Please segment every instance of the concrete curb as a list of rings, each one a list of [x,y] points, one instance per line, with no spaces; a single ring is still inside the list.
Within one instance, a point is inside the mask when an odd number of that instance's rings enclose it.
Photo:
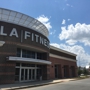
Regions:
[[[8,88],[1,88],[0,90],[14,90],[27,88],[34,87],[42,86],[47,85],[60,83],[64,82],[75,81],[79,79],[74,79],[72,80],[67,80],[63,81],[65,80],[53,82],[43,83],[42,81],[42,84],[29,85],[25,86],[14,87]]]
[[[14,90],[27,88],[34,87],[42,86],[47,85],[59,83],[66,82],[64,81],[61,81],[57,82],[53,82],[40,84],[32,85],[23,86],[12,88],[14,87],[5,89],[0,89],[1,90]]]

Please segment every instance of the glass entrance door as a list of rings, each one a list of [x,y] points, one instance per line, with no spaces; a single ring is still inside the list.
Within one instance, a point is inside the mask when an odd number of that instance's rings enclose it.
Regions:
[[[27,79],[28,81],[28,69],[24,69],[25,75],[24,77],[26,81]]]
[[[40,79],[40,77],[42,74],[42,72],[41,65],[30,64],[24,63],[16,63],[15,76],[15,81],[17,82],[21,82],[34,81],[38,79]]]
[[[25,77],[24,76],[24,69],[21,69],[21,81],[23,81]]]
[[[29,80],[33,79],[32,78],[31,72],[32,73],[31,71],[33,70],[29,69]]]
[[[36,72],[35,74],[36,70],[37,69],[30,69],[25,68],[21,69],[21,81],[32,81],[36,79],[36,74],[35,76]]]
[[[29,80],[35,80],[35,75],[36,77],[35,73],[35,69],[29,69]]]
[[[32,80],[35,80],[35,69],[32,69]]]

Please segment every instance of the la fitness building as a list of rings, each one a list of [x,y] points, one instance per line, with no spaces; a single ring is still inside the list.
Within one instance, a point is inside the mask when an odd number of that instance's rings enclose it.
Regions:
[[[42,23],[35,19],[31,17],[18,12],[0,8],[0,84],[11,83],[21,82],[25,82],[39,80],[55,79],[58,78],[67,78],[76,77],[77,75],[77,74],[76,55],[72,53],[65,51],[49,45],[50,42],[48,38],[49,33],[47,29]]]

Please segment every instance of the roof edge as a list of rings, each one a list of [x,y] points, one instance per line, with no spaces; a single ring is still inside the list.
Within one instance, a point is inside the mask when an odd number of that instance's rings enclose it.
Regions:
[[[50,49],[51,49],[61,52],[65,53],[70,55],[77,56],[77,54],[72,53],[62,49],[58,48],[54,46],[50,45]]]
[[[15,22],[13,19],[12,22],[8,21],[8,19],[6,20],[2,18],[0,19],[0,21],[9,22],[9,23],[13,23],[13,24],[22,25],[23,27],[26,27],[32,29],[32,27],[33,25],[31,25],[31,27],[28,27],[27,25],[26,26],[23,25],[26,22],[26,19],[24,19],[25,21],[23,24],[19,23],[23,15],[26,16],[28,18],[28,17],[32,19],[31,21],[28,21],[29,23],[28,24],[30,24],[32,21],[36,20],[36,22],[33,23],[34,25],[37,22],[39,23],[43,26],[39,27],[39,29],[41,28],[42,29],[42,32],[39,30],[39,33],[43,34],[44,36],[48,38],[49,35],[49,32],[47,28],[43,23],[36,19],[37,19],[30,16],[21,12],[16,11],[11,9],[2,8],[0,7],[0,10],[1,10],[0,12],[0,14],[4,14],[1,12],[2,10],[6,10],[7,12],[9,12],[9,15],[8,14],[5,14],[5,15],[7,15],[7,16],[12,16],[12,15],[10,15],[11,12],[15,12],[16,14],[21,14],[21,16],[20,17],[18,17],[20,19],[19,21],[17,21],[18,23]],[[35,27],[33,27],[34,30],[37,31],[37,29],[35,29]],[[16,18],[16,16],[13,16],[14,18]],[[43,28],[45,29],[43,30]],[[36,25],[36,26],[38,26]],[[42,27],[44,27],[42,28]],[[9,17],[8,17],[9,18]],[[45,31],[44,31],[45,30]]]

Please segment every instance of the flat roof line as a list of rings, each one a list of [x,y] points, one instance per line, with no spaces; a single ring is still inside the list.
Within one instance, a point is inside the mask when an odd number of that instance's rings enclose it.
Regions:
[[[77,56],[76,54],[69,52],[65,50],[63,50],[59,48],[55,47],[51,45],[50,44],[50,49],[51,49],[61,52],[65,53],[70,55]]]

